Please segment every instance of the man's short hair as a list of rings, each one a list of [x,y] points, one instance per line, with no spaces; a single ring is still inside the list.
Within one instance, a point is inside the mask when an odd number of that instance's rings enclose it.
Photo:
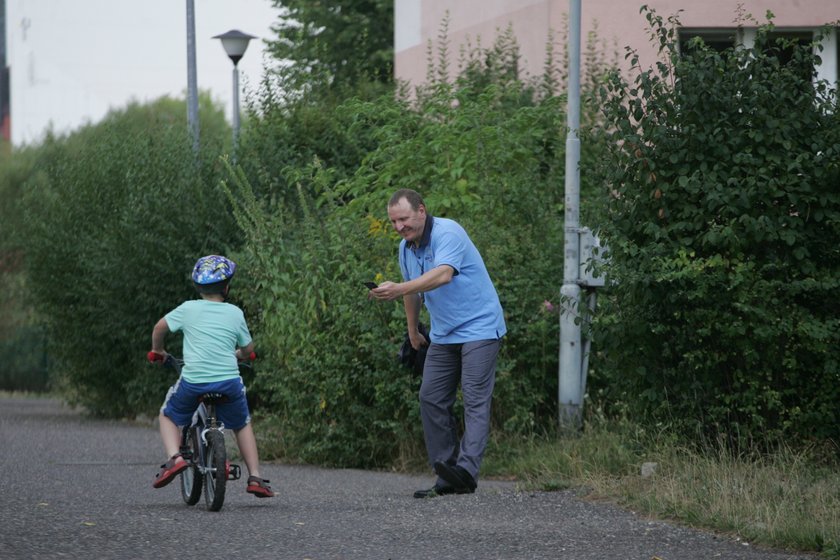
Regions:
[[[405,198],[411,206],[412,210],[417,211],[421,205],[425,206],[423,199],[419,193],[411,189],[400,189],[393,194],[388,204],[389,208],[399,204],[401,199]]]

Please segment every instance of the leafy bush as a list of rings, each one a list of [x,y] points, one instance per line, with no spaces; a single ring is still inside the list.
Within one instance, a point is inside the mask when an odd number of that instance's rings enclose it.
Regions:
[[[215,179],[217,171],[211,166],[199,167],[188,134],[183,103],[164,99],[145,106],[134,105],[111,114],[102,122],[62,138],[49,138],[39,150],[33,173],[25,183],[25,258],[28,282],[36,307],[47,322],[52,380],[74,400],[98,415],[118,416],[153,410],[165,393],[167,374],[143,366],[154,321],[185,298],[193,297],[188,274],[198,254],[222,251],[236,240],[236,232]],[[225,127],[221,108],[204,106],[201,159],[216,159]]]
[[[521,105],[523,84],[514,82],[506,85],[488,85],[483,91],[436,89],[424,100],[421,112],[404,108],[402,118],[393,120],[379,130],[385,139],[378,150],[371,153],[354,178],[341,186],[341,198],[353,200],[343,211],[370,216],[370,220],[383,219],[388,198],[397,189],[405,187],[417,189],[425,198],[430,214],[453,218],[465,226],[484,258],[505,310],[509,332],[504,341],[499,363],[495,401],[496,419],[511,430],[530,429],[552,412],[557,371],[556,316],[547,311],[544,302],[556,299],[556,281],[562,268],[562,260],[545,256],[562,254],[562,213],[563,114],[557,97]],[[380,113],[376,107],[357,109],[357,114]],[[395,243],[382,258],[394,260]],[[399,281],[399,273],[388,278]]]
[[[394,5],[390,0],[367,0],[363,2],[342,1],[331,3],[315,3],[305,0],[272,0],[275,7],[280,8],[283,14],[271,29],[277,34],[277,40],[267,41],[272,57],[281,62],[286,91],[298,91],[322,88],[333,90],[352,91],[368,82],[390,83],[392,79],[393,51]]]
[[[258,93],[249,100],[247,125],[240,143],[240,164],[258,196],[280,197],[290,210],[295,208],[298,202],[295,183],[288,178],[287,170],[306,168],[316,159],[331,170],[334,180],[340,180],[352,175],[370,151],[376,148],[377,143],[370,135],[372,128],[360,125],[357,116],[343,104],[346,97],[327,89],[323,91],[313,84],[314,91],[299,94],[285,90],[285,73],[265,77]],[[360,89],[354,99],[376,100],[384,91],[384,86]]]
[[[238,221],[247,233],[246,245],[236,256],[242,266],[241,291],[247,313],[254,318],[252,325],[261,358],[251,392],[264,412],[276,417],[283,429],[281,453],[310,462],[356,466],[385,463],[400,453],[400,446],[416,439],[410,395],[414,384],[407,371],[396,367],[395,350],[400,334],[396,309],[387,310],[368,302],[362,282],[375,276],[368,252],[380,253],[383,240],[369,236],[368,226],[358,218],[351,220],[322,216],[307,193],[327,187],[330,174],[318,167],[297,178],[299,202],[291,211],[279,199],[258,201],[242,172],[231,174],[230,191]]]
[[[26,276],[23,270],[23,260],[25,239],[22,235],[24,220],[20,205],[24,182],[33,172],[35,149],[25,148],[15,153],[13,157],[0,156],[0,280],[4,293],[0,303],[0,314],[3,318],[0,328],[0,381],[0,390],[45,391],[48,387],[46,365],[45,340],[43,329],[38,327],[36,317],[27,298]]]
[[[25,276],[20,265],[22,260],[20,252],[8,252],[0,262],[0,281],[4,288],[4,297],[0,302],[0,311],[4,319],[0,329],[0,390],[41,392],[47,390],[49,386],[47,374],[47,358],[45,344],[45,334],[39,326],[31,308],[27,305]]]
[[[247,240],[239,255],[249,282],[242,295],[263,355],[252,393],[259,395],[262,413],[275,416],[283,430],[281,452],[291,458],[350,467],[399,463],[422,441],[416,399],[419,382],[396,364],[396,354],[406,328],[402,301],[385,304],[367,300],[363,280],[400,280],[396,256],[398,238],[387,221],[386,204],[394,190],[406,186],[422,192],[432,215],[453,217],[466,227],[485,259],[505,309],[509,330],[500,355],[493,416],[497,426],[512,432],[528,432],[554,417],[557,370],[557,316],[545,302],[556,301],[562,266],[562,217],[565,105],[558,96],[537,96],[538,87],[515,78],[516,52],[511,42],[494,45],[491,56],[474,55],[467,71],[454,84],[442,79],[418,92],[413,102],[401,96],[355,97],[334,105],[276,107],[277,99],[264,93],[264,122],[253,124],[257,136],[290,138],[291,145],[277,146],[264,138],[251,138],[262,147],[251,155],[281,153],[301,147],[310,157],[255,158],[232,172],[226,185]],[[285,114],[299,135],[282,131]],[[328,135],[321,126],[304,126],[313,119],[330,126]]]
[[[633,52],[629,53],[637,74],[632,85],[615,74],[604,89],[604,112],[608,122],[610,154],[600,172],[612,198],[602,224],[611,248],[615,284],[609,292],[608,310],[600,321],[601,371],[592,382],[605,400],[643,418],[673,423],[688,433],[725,434],[734,439],[770,440],[784,436],[836,438],[840,435],[840,307],[838,301],[840,278],[840,121],[836,93],[824,83],[813,83],[815,57],[807,47],[771,41],[771,24],[760,27],[754,48],[734,48],[718,53],[697,42],[687,53],[678,53],[673,28],[678,19],[665,20],[648,10],[647,16],[665,58],[653,69],[642,71]],[[779,63],[780,48],[793,53],[789,64]]]
[[[47,374],[45,339],[43,331],[35,326],[25,326],[13,330],[0,339],[0,359],[4,365],[0,372],[0,390],[15,391],[44,392],[49,388],[49,382]]]

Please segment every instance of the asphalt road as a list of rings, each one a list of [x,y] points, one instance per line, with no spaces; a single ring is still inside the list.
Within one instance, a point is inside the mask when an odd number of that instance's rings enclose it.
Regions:
[[[476,494],[417,500],[412,497],[413,490],[431,485],[432,477],[352,470],[338,470],[266,464],[262,475],[270,479],[279,497],[261,500],[245,493],[244,480],[230,482],[223,511],[209,513],[201,502],[192,508],[182,503],[176,482],[156,491],[150,484],[163,458],[156,428],[124,422],[108,422],[89,419],[53,400],[16,397],[0,397],[0,560],[63,558],[108,559],[219,559],[226,558],[312,560],[343,559],[438,559],[709,560],[789,560],[815,557],[762,549],[743,542],[640,517],[609,504],[588,502],[571,492],[522,492],[511,482],[481,480]]]

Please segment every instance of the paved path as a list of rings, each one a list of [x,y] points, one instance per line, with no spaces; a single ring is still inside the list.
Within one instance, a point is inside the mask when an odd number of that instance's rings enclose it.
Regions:
[[[482,481],[476,494],[413,500],[412,490],[429,485],[432,478],[355,470],[334,470],[266,464],[263,471],[280,496],[262,501],[245,493],[243,480],[230,483],[224,509],[219,513],[207,512],[202,502],[192,508],[182,504],[176,483],[156,491],[150,485],[162,457],[157,432],[153,427],[88,419],[52,400],[0,396],[0,560],[61,558],[110,559],[208,559],[241,558],[250,560],[449,559],[694,560],[789,560],[815,557],[771,551],[662,522],[647,520],[608,504],[583,501],[570,492],[521,492],[510,482]]]

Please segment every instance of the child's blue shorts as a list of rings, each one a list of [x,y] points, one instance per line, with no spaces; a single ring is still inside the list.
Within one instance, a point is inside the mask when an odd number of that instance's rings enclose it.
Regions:
[[[188,382],[181,378],[169,389],[165,400],[161,408],[161,412],[179,426],[191,425],[193,415],[199,404],[198,398],[202,395],[209,392],[218,392],[227,396],[226,402],[216,405],[216,417],[227,429],[238,430],[246,426],[251,420],[246,397],[246,389],[240,376],[233,379],[217,382],[196,384]]]

